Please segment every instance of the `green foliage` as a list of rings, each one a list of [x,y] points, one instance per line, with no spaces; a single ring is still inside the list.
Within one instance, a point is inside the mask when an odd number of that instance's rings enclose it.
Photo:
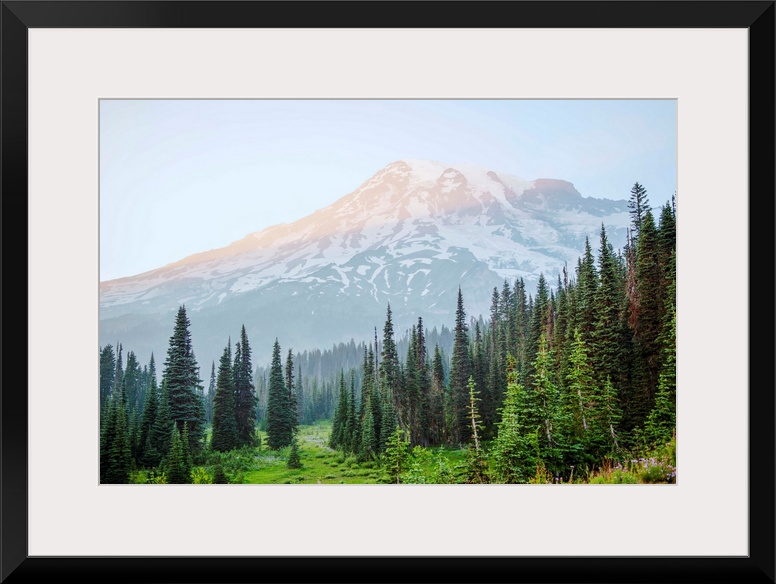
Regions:
[[[432,453],[427,449],[420,446],[415,446],[410,452],[408,456],[407,469],[401,476],[401,483],[410,484],[423,484],[430,482],[427,477],[426,469],[429,465],[431,461]]]
[[[212,476],[208,473],[206,469],[202,467],[197,467],[192,470],[191,477],[191,482],[194,484],[212,484],[214,481]]]
[[[255,462],[259,451],[257,447],[244,446],[227,452],[222,452],[212,451],[208,453],[205,462],[205,466],[211,468],[214,476],[214,483],[219,470],[226,478],[227,482],[232,483],[243,483],[246,474],[255,468]]]
[[[471,428],[469,424],[467,413],[467,405],[469,401],[469,390],[468,385],[472,372],[472,366],[469,348],[468,328],[461,289],[459,285],[455,321],[453,351],[450,372],[450,381],[448,406],[449,414],[450,436],[453,443],[467,443],[471,435]]]
[[[514,358],[510,357],[507,390],[503,406],[500,411],[501,419],[498,425],[498,432],[491,449],[490,457],[495,482],[503,483],[525,483],[534,472],[535,462],[535,457],[530,447],[530,442],[527,436],[530,432],[526,425],[526,415],[528,400],[526,392],[522,385],[517,382]]]
[[[132,463],[128,422],[128,416],[122,399],[109,397],[103,412],[103,420],[100,438],[100,482],[110,484],[127,484],[130,480],[130,472]]]
[[[113,385],[116,369],[116,358],[113,347],[111,343],[100,349],[99,372],[99,385],[100,409],[102,410],[108,398],[113,392]]]
[[[280,344],[276,338],[273,348],[268,387],[267,416],[267,426],[268,446],[274,450],[290,445],[296,426],[296,412],[290,399],[290,394],[285,382],[281,358]]]
[[[295,436],[291,442],[291,447],[290,452],[287,463],[287,467],[293,469],[299,469],[303,467],[300,457],[297,438]]]
[[[434,460],[431,475],[431,480],[429,482],[436,484],[451,484],[456,482],[456,477],[452,466],[443,454],[441,450],[439,450]]]
[[[214,470],[212,481],[213,484],[228,484],[228,480],[225,474],[222,466],[219,463]]]
[[[234,400],[235,446],[252,445],[255,439],[256,423],[257,398],[252,376],[251,349],[244,324],[241,329],[240,340],[236,345],[235,356],[233,367]]]
[[[230,345],[228,344],[224,349],[220,360],[213,404],[213,417],[211,441],[211,448],[216,451],[225,452],[234,449],[238,445],[235,407],[234,374],[232,367]]]
[[[193,452],[198,452],[203,446],[205,419],[205,409],[201,381],[198,376],[199,368],[193,353],[191,335],[189,329],[190,323],[183,304],[177,312],[173,334],[170,338],[163,376],[163,383],[166,387],[170,417],[181,432],[185,423],[188,427],[189,435],[189,449]]]
[[[397,425],[396,426],[387,443],[384,456],[386,470],[391,478],[391,482],[400,483],[402,475],[406,468],[409,454],[409,442],[406,436],[406,432]]]
[[[645,446],[667,443],[674,435],[676,431],[676,345],[675,341],[676,331],[676,317],[675,310],[671,306],[671,318],[666,329],[666,334],[663,340],[664,352],[664,365],[659,378],[658,387],[655,399],[655,404],[646,421],[643,430],[640,434],[640,443]]]
[[[190,465],[187,445],[184,445],[177,427],[175,427],[172,432],[170,452],[165,462],[164,467],[167,477],[167,481],[171,484],[185,484],[191,482],[191,467]]]

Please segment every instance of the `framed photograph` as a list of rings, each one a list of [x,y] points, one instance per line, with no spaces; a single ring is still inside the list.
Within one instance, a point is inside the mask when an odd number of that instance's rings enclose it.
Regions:
[[[774,582],[774,413],[772,335],[757,332],[773,322],[774,176],[774,2],[504,2],[496,3],[82,2],[2,1],[2,171],[7,315],[25,308],[26,332],[8,319],[2,391],[2,582],[35,582],[71,576],[82,581],[167,582],[325,581]],[[608,322],[605,272],[623,304]],[[348,11],[355,26],[341,26],[337,11]]]

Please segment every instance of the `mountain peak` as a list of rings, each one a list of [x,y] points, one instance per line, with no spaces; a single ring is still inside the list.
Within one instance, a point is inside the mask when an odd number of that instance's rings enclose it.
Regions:
[[[583,254],[585,239],[604,225],[614,247],[623,244],[629,219],[626,202],[583,198],[570,182],[548,178],[529,181],[480,166],[405,158],[386,165],[349,195],[292,223],[266,228],[220,249],[200,253],[138,276],[100,283],[100,338],[119,339],[136,351],[163,352],[168,338],[162,323],[183,301],[197,317],[198,326],[213,328],[212,338],[199,337],[203,345],[196,355],[217,360],[227,334],[245,324],[258,346],[269,346],[280,330],[286,344],[301,349],[359,337],[384,318],[385,305],[390,301],[397,329],[413,324],[421,314],[428,327],[446,325],[455,309],[454,292],[462,284],[469,315],[488,314],[493,288],[522,278],[527,286],[535,285],[541,273],[551,281],[564,265],[571,265]],[[139,322],[153,323],[154,331],[140,334]]]

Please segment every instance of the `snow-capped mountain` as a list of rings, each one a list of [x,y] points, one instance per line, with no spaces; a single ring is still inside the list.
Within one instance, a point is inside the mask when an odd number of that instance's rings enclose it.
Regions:
[[[389,301],[398,335],[422,317],[427,326],[453,326],[457,291],[460,284],[468,316],[488,315],[493,288],[522,277],[532,294],[541,272],[552,287],[565,263],[571,274],[588,236],[595,250],[602,223],[615,250],[623,246],[629,218],[627,202],[582,197],[569,182],[551,179],[527,180],[473,166],[404,159],[383,168],[348,196],[293,223],[274,226],[250,235],[226,247],[200,253],[140,275],[103,282],[100,286],[100,344],[120,342],[145,362],[152,352],[162,361],[178,307],[185,303],[190,320],[194,349],[203,367],[218,359],[229,337],[236,337],[244,323],[258,364],[268,360],[276,336],[283,349],[329,348],[333,343],[368,340],[383,326]]]

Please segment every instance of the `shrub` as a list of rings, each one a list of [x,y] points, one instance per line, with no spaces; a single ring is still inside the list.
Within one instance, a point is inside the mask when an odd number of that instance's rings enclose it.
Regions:
[[[191,476],[193,484],[212,484],[212,478],[210,474],[202,467],[197,467],[192,470]]]

